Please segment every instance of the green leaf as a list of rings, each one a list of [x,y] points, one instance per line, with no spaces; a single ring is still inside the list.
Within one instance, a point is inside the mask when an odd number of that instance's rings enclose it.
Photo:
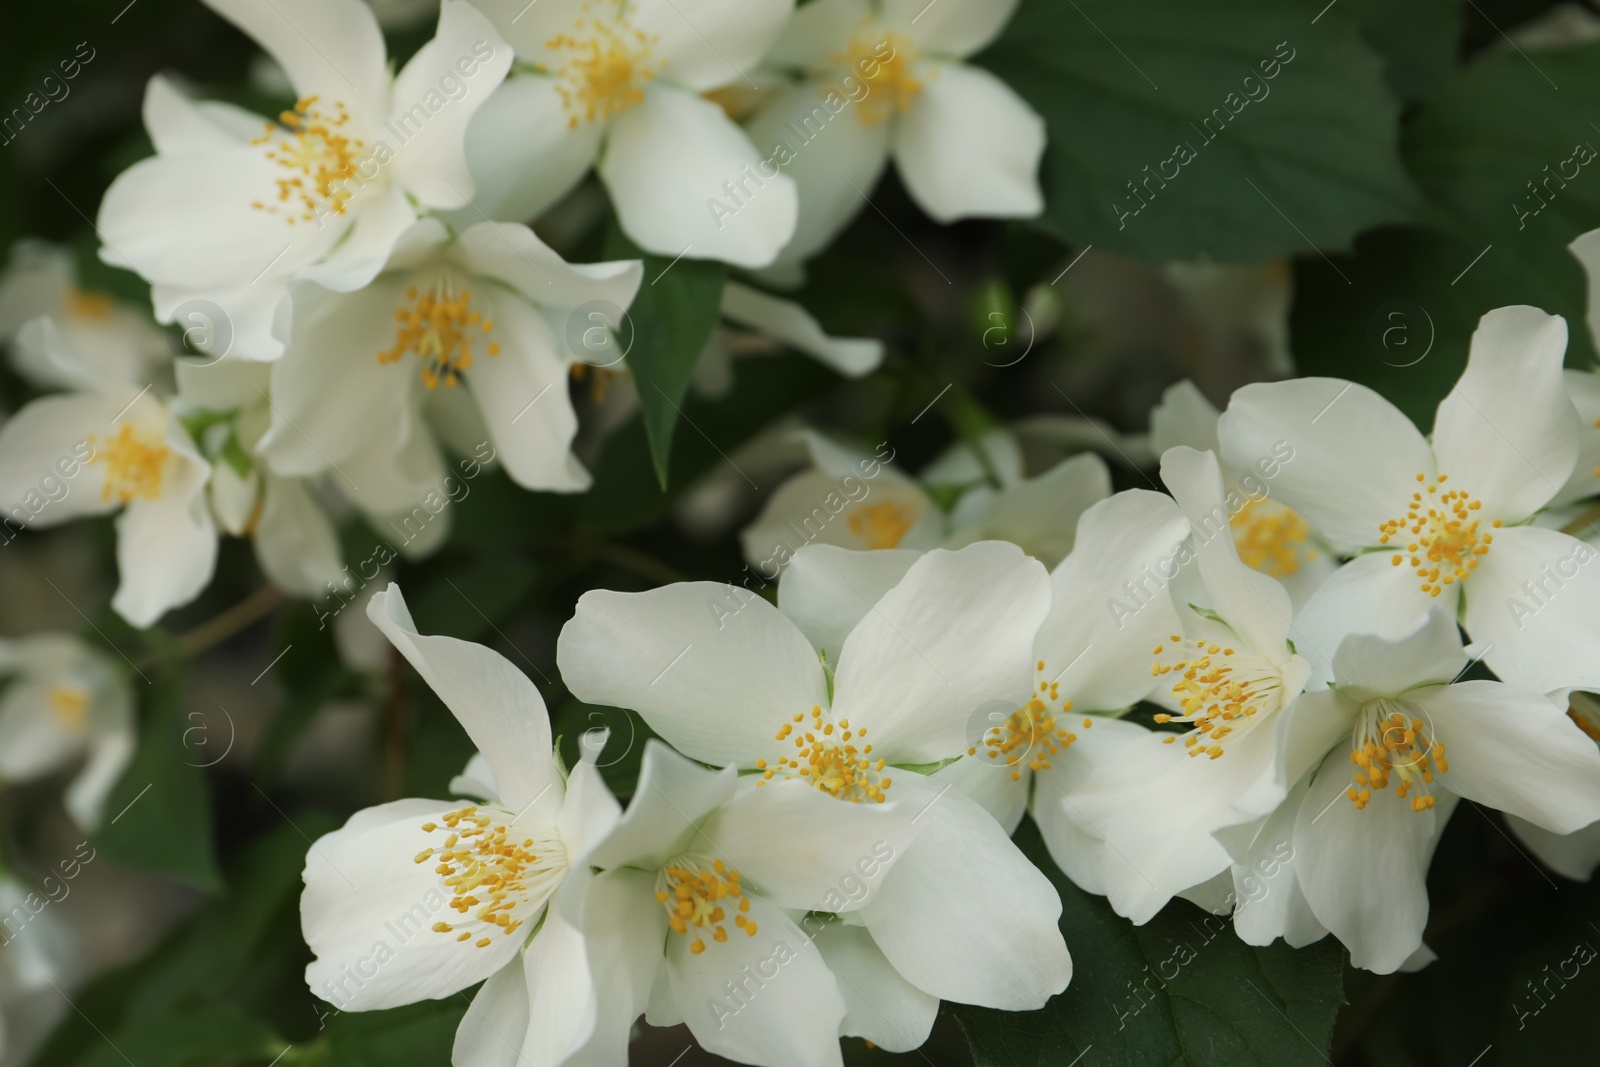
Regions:
[[[976,1067],[1110,1067],[1114,1065],[1177,1067],[1310,1067],[1325,1063],[1335,1016],[1342,1003],[1342,949],[1332,938],[1298,951],[1286,947],[1252,948],[1237,939],[1227,918],[1210,915],[1178,900],[1142,927],[1116,915],[1103,898],[1083,892],[1060,874],[1030,821],[1017,835],[1017,845],[1051,878],[1062,897],[1061,930],[1073,955],[1076,978],[1067,990],[1037,1012],[1013,1013],[957,1005],[953,1010],[968,1036]]]
[[[720,307],[727,270],[722,263],[681,257],[676,260],[644,254],[617,229],[607,236],[606,259],[644,259],[644,281],[626,316],[629,326],[623,329],[627,363],[636,382],[646,436],[657,479],[665,490],[672,442],[690,382],[699,358],[720,320]]]
[[[455,1033],[470,1004],[471,992],[463,992],[455,997],[384,1011],[339,1014],[328,1022],[328,1041],[333,1053],[331,1062],[342,1067],[389,1067],[396,1064],[446,1064],[450,1062]]]
[[[1457,65],[1463,28],[1463,6],[1459,0],[1407,0],[1398,4],[1392,0],[1357,0],[1353,7],[1360,20],[1363,39],[1382,57],[1386,81],[1402,99],[1409,101],[1424,99],[1435,91]]]
[[[136,1016],[107,1042],[99,1044],[81,1063],[86,1067],[121,1067],[130,1062],[145,1067],[210,1067],[218,1063],[265,1062],[284,1048],[285,1043],[266,1025],[228,1004],[212,1003],[195,1010],[166,1014]]]
[[[1378,62],[1350,19],[1335,8],[1313,25],[1304,7],[1275,0],[1228,0],[1200,5],[1182,0],[1084,0],[1068,5],[1049,0],[1026,0],[999,41],[981,60],[1042,114],[1049,130],[1043,173],[1046,201],[1043,224],[1062,237],[1158,261],[1204,255],[1245,263],[1292,253],[1345,248],[1360,229],[1413,216],[1416,200],[1397,155],[1399,107],[1383,83]]]
[[[141,694],[143,721],[137,754],[124,776],[112,792],[105,807],[107,821],[96,837],[96,846],[121,864],[169,876],[209,892],[220,889],[213,839],[213,823],[208,790],[199,764],[210,756],[198,756],[188,731],[206,729],[184,716],[181,673],[172,671],[157,676]]]

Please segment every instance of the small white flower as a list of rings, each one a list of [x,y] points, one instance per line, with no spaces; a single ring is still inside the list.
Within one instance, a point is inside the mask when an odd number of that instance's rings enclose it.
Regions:
[[[1091,454],[1074,455],[1034,478],[1025,477],[1018,440],[1005,430],[986,433],[979,443],[990,463],[985,467],[972,446],[959,443],[931,463],[916,480],[881,459],[883,446],[874,455],[856,451],[809,431],[803,435],[814,468],[791,478],[772,493],[758,517],[741,534],[746,559],[766,577],[773,577],[802,546],[815,543],[859,550],[897,548],[921,550],[939,546],[955,548],[989,538],[1015,542],[1050,567],[1059,562],[1071,548],[1073,532],[1083,510],[1110,494],[1110,475],[1103,461]],[[958,498],[947,517],[933,494]],[[1000,487],[990,484],[991,471]]]
[[[209,5],[250,35],[281,65],[300,99],[271,122],[227,105],[191,102],[163,77],[151,79],[144,102],[144,120],[158,153],[121,174],[107,191],[97,222],[106,262],[136,271],[152,283],[156,318],[167,323],[190,300],[217,305],[230,321],[231,353],[248,359],[274,359],[281,353],[288,329],[284,297],[292,280],[309,280],[343,291],[360,289],[382,268],[395,242],[422,210],[462,208],[474,192],[463,149],[467,122],[508,70],[512,53],[483,15],[463,0],[443,0],[436,36],[395,76],[388,67],[381,31],[371,9],[359,0],[207,0]]]
[[[166,338],[143,313],[120,302],[108,294],[80,289],[70,251],[44,242],[27,240],[14,244],[8,266],[0,278],[0,340],[11,344],[14,366],[32,382],[44,388],[82,388],[102,379],[137,385],[148,384],[169,359]]]
[[[1021,706],[1031,686],[1030,645],[1049,604],[1049,577],[1014,545],[986,541],[958,551],[856,553],[820,545],[802,550],[784,576],[778,608],[749,592],[713,582],[683,583],[635,594],[587,592],[558,640],[558,662],[569,688],[584,701],[637,710],[657,733],[684,754],[711,764],[758,771],[768,785],[799,779],[840,803],[897,802],[919,819],[919,835],[856,915],[891,967],[926,996],[1020,1011],[1039,1007],[1070,980],[1071,962],[1056,923],[1061,903],[1052,886],[1011,843],[1005,829],[966,795],[911,768],[964,755],[973,716],[998,701]]]
[[[931,6],[922,0],[818,0],[799,9],[768,58],[767,65],[798,76],[798,83],[777,93],[751,117],[746,126],[759,152],[793,178],[799,190],[799,222],[779,261],[786,264],[802,261],[827,245],[863,205],[891,157],[913,200],[942,224],[970,217],[1033,217],[1044,209],[1037,174],[1046,139],[1045,122],[999,78],[964,61],[996,39],[1016,8],[1016,0],[944,0]]]
[[[469,131],[469,157],[481,191],[477,206],[492,218],[531,220],[569,191],[593,164],[610,193],[622,228],[640,246],[656,254],[721,260],[744,267],[768,266],[793,232],[797,208],[794,183],[774,167],[768,169],[747,136],[709,95],[724,87],[743,84],[793,11],[793,0],[698,0],[690,5],[667,0],[481,0],[483,8],[531,71],[516,74],[496,93]],[[735,211],[717,211],[728,184],[742,184],[748,196]]]
[[[1293,875],[1268,882],[1264,895],[1241,906],[1242,930],[1254,923],[1252,941],[1263,943],[1287,931],[1297,892],[1315,918],[1349,948],[1354,965],[1385,973],[1401,968],[1420,948],[1429,907],[1424,877],[1452,794],[1515,815],[1558,835],[1577,831],[1600,818],[1600,750],[1559,707],[1537,692],[1496,681],[1451,682],[1470,664],[1452,616],[1436,608],[1416,632],[1397,641],[1357,634],[1343,641],[1333,663],[1337,686],[1305,695],[1283,716],[1282,743],[1286,776],[1301,787],[1263,840],[1279,835],[1291,843]]]
[[[438,219],[423,219],[402,235],[383,274],[358,293],[343,294],[305,285],[295,291],[296,336],[272,370],[273,420],[261,447],[274,471],[302,476],[331,471],[363,508],[380,515],[412,508],[421,494],[417,488],[437,481],[443,468],[432,424],[447,419],[474,427],[462,436],[489,441],[512,479],[526,488],[570,492],[587,489],[590,475],[570,452],[578,424],[568,390],[568,374],[576,358],[568,337],[574,309],[592,300],[623,310],[633,299],[643,272],[637,260],[569,266],[521,224],[481,223],[454,237]]]
[[[542,1022],[549,1007],[563,1003],[561,992],[525,986],[523,973],[569,945],[574,931],[561,919],[559,895],[577,871],[587,875],[587,857],[617,820],[619,810],[592,764],[580,763],[565,779],[554,756],[546,708],[535,686],[505,658],[482,645],[417,632],[398,589],[393,585],[370,600],[368,614],[455,715],[480,752],[452,789],[483,794],[482,802],[406,799],[359,811],[343,828],[318,839],[307,855],[301,909],[303,934],[317,958],[306,969],[310,991],[344,1010],[372,1010],[452,995],[487,978],[457,1036],[456,1065],[509,1062],[499,1055],[469,1053],[484,1027],[521,1041],[531,1013]],[[508,983],[520,996],[504,997]]]
[[[1282,582],[1299,609],[1338,567],[1338,557],[1320,540],[1307,521],[1273,497],[1276,476],[1286,462],[1293,462],[1293,451],[1282,441],[1269,453],[1255,457],[1247,467],[1238,470],[1224,464],[1225,500],[1239,502],[1237,512],[1230,507],[1230,526],[1237,551],[1246,564]],[[1221,413],[1209,402],[1194,383],[1186,379],[1168,388],[1150,415],[1150,448],[1159,455],[1180,444],[1201,451],[1220,452],[1217,429]]]
[[[82,973],[82,953],[77,940],[51,909],[49,899],[6,874],[0,872],[0,916],[6,920],[5,935],[0,947],[0,1066],[21,1067],[34,1061],[35,1053],[68,1010],[69,1002],[61,990],[72,986]]]
[[[126,679],[108,657],[87,647],[79,638],[65,634],[39,634],[0,642],[0,677],[8,680],[0,705],[0,780],[15,783],[41,778],[82,760],[82,768],[65,793],[65,804],[74,821],[87,832],[99,828],[105,800],[133,757],[135,738],[132,699]]]
[[[1322,585],[1297,620],[1296,640],[1327,658],[1350,633],[1376,633],[1393,639],[1414,631],[1436,604],[1457,616],[1499,678],[1542,691],[1600,686],[1600,612],[1600,572],[1594,548],[1566,534],[1528,524],[1566,485],[1579,455],[1579,421],[1561,376],[1567,333],[1564,321],[1529,307],[1507,307],[1486,314],[1473,336],[1467,368],[1436,414],[1431,442],[1394,406],[1367,387],[1335,379],[1311,378],[1247,386],[1236,392],[1218,429],[1227,462],[1241,469],[1282,441],[1295,449],[1275,481],[1273,492],[1337,549],[1357,554]]]

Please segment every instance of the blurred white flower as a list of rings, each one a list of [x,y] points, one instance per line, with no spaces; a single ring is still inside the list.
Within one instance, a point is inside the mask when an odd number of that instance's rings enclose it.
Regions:
[[[290,327],[284,297],[293,280],[310,280],[343,292],[362,288],[381,270],[395,242],[422,211],[464,207],[474,191],[463,144],[468,121],[509,69],[512,52],[485,18],[465,0],[443,0],[437,33],[397,75],[391,73],[380,28],[369,6],[357,0],[209,0],[207,4],[254,38],[283,68],[300,99],[271,122],[226,104],[192,102],[162,76],[151,79],[144,102],[144,122],[158,153],[123,172],[107,190],[98,218],[103,260],[138,272],[152,283],[156,318],[167,323],[193,300],[215,307],[227,319],[232,354],[249,359],[273,359],[280,355]]]
[[[468,132],[468,154],[481,192],[476,206],[492,218],[530,220],[567,193],[593,165],[609,191],[622,229],[642,248],[661,255],[721,260],[744,267],[766,267],[794,231],[797,200],[793,181],[763,159],[747,136],[708,94],[746,80],[793,11],[793,0],[701,0],[684,6],[671,0],[482,0],[480,5],[531,71],[513,76],[493,97]],[[746,190],[736,209],[719,211],[729,187]]]
[[[290,476],[339,471],[341,485],[365,510],[381,515],[414,507],[423,488],[440,480],[444,466],[432,425],[445,421],[469,427],[452,435],[452,442],[488,440],[513,481],[527,488],[574,493],[588,488],[590,476],[570,451],[578,425],[568,390],[568,373],[584,347],[569,344],[575,309],[594,301],[617,313],[630,304],[642,277],[638,260],[569,266],[521,224],[481,223],[454,237],[441,221],[424,218],[402,236],[383,274],[359,293],[343,294],[308,285],[295,290],[296,335],[272,371],[273,421],[261,445],[272,469]]]
[[[566,685],[585,702],[637,710],[655,731],[683,754],[714,765],[758,771],[766,785],[798,779],[843,803],[900,802],[926,824],[857,913],[878,956],[923,994],[922,1024],[932,1025],[932,997],[1013,1010],[1036,1009],[1070,980],[1071,962],[1056,925],[1061,901],[1048,881],[1012,844],[1005,829],[975,802],[913,768],[962,756],[973,717],[997,701],[1020,707],[1031,686],[1031,645],[1049,605],[1049,576],[1014,545],[987,541],[953,552],[847,552],[827,545],[803,549],[783,577],[779,608],[744,590],[711,582],[681,583],[641,593],[587,592],[558,641],[558,660]],[[925,1031],[897,1039],[896,1049],[919,1045]]]
[[[776,93],[745,124],[758,150],[794,181],[799,191],[799,220],[779,262],[798,263],[825,247],[860,209],[891,157],[912,198],[933,218],[943,224],[970,217],[1033,217],[1044,209],[1037,174],[1046,139],[1045,122],[997,76],[964,61],[997,38],[1017,6],[1014,0],[818,0],[799,9],[768,57],[767,65],[798,77],[798,83]]]
[[[826,335],[820,324],[801,304],[731,280],[725,285],[721,306],[724,325],[715,333],[696,366],[694,384],[702,394],[722,397],[733,387],[733,359],[741,354],[776,350],[772,342],[798,350],[847,378],[861,378],[875,371],[883,360],[883,343],[871,338],[843,338]],[[745,338],[753,333],[753,344],[745,343]]]
[[[9,263],[0,278],[0,340],[10,343],[14,367],[24,376],[42,388],[82,388],[102,379],[135,385],[149,384],[170,360],[166,338],[143,311],[125,305],[108,294],[80,289],[70,251],[42,241],[24,240],[13,245]]]
[[[106,799],[132,758],[136,742],[132,699],[127,680],[109,658],[70,634],[41,634],[0,641],[0,677],[8,682],[0,703],[0,781],[15,783],[41,778],[81,761],[82,767],[65,794],[65,806],[77,824],[88,833],[99,827]]]
[[[1562,378],[1567,329],[1561,319],[1529,307],[1507,307],[1485,314],[1473,336],[1466,370],[1437,411],[1431,442],[1395,407],[1370,388],[1336,379],[1310,378],[1246,386],[1235,393],[1218,427],[1224,457],[1241,470],[1285,441],[1295,452],[1275,480],[1274,493],[1338,550],[1357,554],[1319,588],[1297,620],[1295,640],[1327,659],[1349,633],[1374,633],[1394,640],[1416,630],[1436,604],[1458,617],[1490,668],[1503,680],[1541,691],[1600,687],[1600,615],[1591,608],[1600,596],[1596,549],[1564,533],[1527,524],[1566,485],[1580,454],[1579,419]]]
[[[73,984],[81,971],[78,947],[69,931],[49,909],[49,900],[0,871],[0,1014],[0,1067],[25,1067],[70,1006],[64,988]]]

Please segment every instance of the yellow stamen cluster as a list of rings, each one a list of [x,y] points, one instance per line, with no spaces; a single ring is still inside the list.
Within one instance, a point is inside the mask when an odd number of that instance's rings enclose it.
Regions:
[[[1223,740],[1258,714],[1276,710],[1280,687],[1278,675],[1246,662],[1235,650],[1199,639],[1186,643],[1180,635],[1169,636],[1174,647],[1166,661],[1160,658],[1167,650],[1163,644],[1153,648],[1152,676],[1177,675],[1170,689],[1182,707],[1182,714],[1161,713],[1154,716],[1156,723],[1187,722],[1194,728],[1182,737],[1189,756],[1216,759],[1223,755]],[[1163,737],[1163,743],[1175,743],[1179,735]]]
[[[1004,765],[1011,768],[1011,778],[1015,781],[1021,778],[1021,766],[1025,757],[1027,769],[1035,772],[1050,769],[1052,757],[1066,750],[1078,737],[1057,725],[1057,720],[1043,701],[1036,696],[1001,723],[989,729],[981,742],[990,760],[1004,760]],[[1040,691],[1053,699],[1057,699],[1057,683],[1041,682]],[[1069,700],[1063,703],[1062,712],[1070,711],[1073,703]],[[976,755],[977,747],[968,748],[968,755]],[[1090,720],[1084,719],[1085,728],[1090,725]]]
[[[623,0],[591,0],[583,5],[584,16],[577,19],[571,32],[554,35],[545,42],[547,48],[565,57],[552,72],[557,78],[556,89],[568,114],[568,128],[576,129],[581,122],[612,118],[643,102],[646,83],[655,78],[664,64],[649,65],[649,54],[658,39],[630,24],[625,16]]]
[[[859,748],[853,742],[865,738],[866,728],[852,731],[847,720],[824,722],[821,706],[813,706],[809,730],[802,725],[807,716],[797,712],[792,722],[784,723],[773,737],[778,741],[792,740],[797,752],[791,757],[781,756],[774,761],[758,760],[755,767],[762,772],[761,786],[779,775],[798,778],[838,798],[858,802],[864,799],[878,803],[884,802],[893,779],[880,776],[886,765],[883,759],[871,760],[872,744],[864,744]]]
[[[713,941],[727,942],[728,934],[724,925],[729,907],[734,907],[729,897],[738,901],[732,922],[750,938],[757,934],[757,924],[746,916],[751,906],[740,882],[740,872],[728,868],[722,860],[716,860],[707,867],[699,858],[684,856],[670,862],[658,872],[656,900],[667,909],[669,926],[675,935],[686,936],[694,929],[694,939],[690,944],[690,951],[697,955],[706,950],[702,932],[709,930]]]
[[[94,291],[86,291],[73,286],[68,289],[65,301],[66,312],[72,317],[88,321],[102,321],[110,316],[113,306],[111,298],[108,294]]]
[[[1436,800],[1424,790],[1433,781],[1435,768],[1442,773],[1449,771],[1443,744],[1429,737],[1420,718],[1410,718],[1396,709],[1386,715],[1377,711],[1358,724],[1349,760],[1357,768],[1346,796],[1361,810],[1371,801],[1373,790],[1381,791],[1389,787],[1392,775],[1397,778],[1396,795],[1404,800],[1413,789],[1419,794],[1411,798],[1411,809],[1419,812],[1433,808]]]
[[[310,96],[297,101],[293,109],[281,112],[278,124],[267,123],[264,133],[251,143],[268,146],[266,158],[291,172],[292,177],[276,179],[277,196],[274,202],[253,201],[252,208],[274,214],[288,212],[287,223],[316,221],[323,213],[345,214],[347,202],[353,195],[352,179],[357,179],[357,164],[365,147],[363,142],[338,131],[351,120],[344,104],[336,102],[331,113],[316,108],[318,96]]]
[[[473,366],[473,330],[487,336],[494,331],[494,324],[471,307],[472,293],[468,290],[455,291],[447,281],[440,281],[426,289],[408,288],[405,303],[395,311],[396,339],[393,348],[377,353],[380,364],[396,363],[408,352],[415,352],[423,362],[421,378],[431,390],[442,382],[451,389],[458,384],[460,373]],[[490,341],[485,348],[489,357],[498,356],[500,349],[498,343]]]
[[[844,50],[830,57],[835,66],[866,83],[868,93],[857,102],[858,119],[864,125],[877,125],[910,108],[925,86],[912,71],[920,55],[910,40],[898,34],[880,32],[869,21]],[[854,98],[843,83],[827,89]]]
[[[1393,566],[1400,566],[1407,555],[1416,575],[1423,580],[1419,588],[1431,597],[1438,597],[1447,586],[1465,580],[1491,546],[1494,535],[1479,531],[1481,519],[1474,514],[1482,508],[1481,502],[1462,490],[1439,491],[1449,476],[1441,473],[1421,491],[1414,492],[1405,518],[1388,520],[1380,526],[1380,544],[1387,544],[1407,533],[1411,536],[1403,552],[1397,552],[1392,559]],[[1415,475],[1419,483],[1428,482],[1424,473]],[[1499,529],[1502,520],[1496,519],[1491,526]]]
[[[1303,563],[1317,559],[1317,550],[1305,547],[1310,535],[1310,524],[1291,509],[1261,499],[1250,502],[1229,521],[1239,557],[1247,566],[1275,578],[1283,578],[1297,573]]]
[[[852,511],[847,520],[849,531],[870,549],[885,549],[897,547],[914,523],[914,517],[909,508],[890,502],[862,506]]]
[[[91,441],[95,453],[88,462],[105,466],[105,472],[101,495],[103,501],[118,500],[125,504],[137,499],[152,500],[159,499],[170,449],[163,443],[153,443],[128,424],[123,424],[115,436]]]
[[[449,906],[463,917],[495,927],[508,937],[524,924],[511,914],[532,895],[533,882],[564,868],[565,856],[547,853],[535,854],[533,837],[514,838],[512,828],[472,804],[441,816],[443,827],[431,821],[421,827],[428,834],[444,831],[447,835],[441,847],[424,849],[413,858],[416,864],[437,860],[435,870],[453,895]],[[455,931],[451,924],[442,922],[434,924],[433,931],[446,934]],[[485,935],[474,942],[479,947],[488,947],[493,940]],[[461,931],[456,940],[470,941],[473,932]]]
[[[50,695],[50,711],[71,733],[80,734],[85,732],[89,695],[82,689],[72,686],[58,685],[52,688]]]

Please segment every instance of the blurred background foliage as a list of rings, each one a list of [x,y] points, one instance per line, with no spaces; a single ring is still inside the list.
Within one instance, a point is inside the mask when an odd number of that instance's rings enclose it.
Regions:
[[[913,471],[955,439],[1035,414],[1087,415],[1134,434],[1167,384],[1190,376],[1219,404],[1238,383],[1286,372],[1218,334],[1162,280],[1163,262],[1206,258],[1293,272],[1290,348],[1297,373],[1342,376],[1374,386],[1428,429],[1434,406],[1459,374],[1477,317],[1493,307],[1526,302],[1583,322],[1584,279],[1565,245],[1600,222],[1600,173],[1593,167],[1543,197],[1533,187],[1577,146],[1600,142],[1600,42],[1550,30],[1572,14],[1533,0],[1026,0],[1006,35],[978,59],[1026,96],[1049,123],[1043,219],[934,226],[888,175],[854,225],[813,264],[799,298],[833,334],[878,336],[890,350],[881,372],[850,384],[797,354],[736,361],[730,392],[710,398],[690,387],[696,360],[715,322],[723,268],[689,263],[635,308],[634,375],[675,405],[644,399],[641,415],[585,443],[596,487],[579,498],[529,493],[487,471],[450,510],[450,541],[428,561],[394,567],[422,630],[490,643],[527,671],[546,698],[570,763],[588,730],[610,728],[601,764],[618,795],[629,794],[646,728],[624,711],[583,706],[564,693],[554,662],[555,635],[586,588],[641,589],[683,578],[739,581],[744,568],[732,530],[752,516],[775,471],[729,463],[782,419],[892,446]],[[106,609],[81,617],[72,604],[105,604],[114,576],[107,521],[21,537],[0,560],[0,613],[6,633],[69,628],[120,650],[141,697],[141,751],[106,810],[126,813],[92,841],[99,857],[74,900],[98,975],[81,987],[38,1062],[54,1067],[445,1063],[467,996],[369,1015],[339,1015],[304,987],[298,875],[310,842],[360,807],[400,796],[443,796],[471,749],[449,712],[384,648],[338,649],[335,596],[316,606],[266,596],[248,546],[229,541],[209,592],[155,630],[134,632]],[[1417,974],[1377,977],[1345,967],[1338,944],[1254,950],[1186,903],[1135,929],[1058,876],[1028,825],[1019,840],[1058,881],[1077,977],[1045,1011],[1024,1015],[947,1008],[928,1046],[906,1061],[1000,1067],[1135,1064],[1477,1065],[1594,1062],[1595,968],[1550,980],[1578,944],[1600,944],[1597,892],[1538,869],[1490,814],[1463,803],[1434,861],[1429,942],[1443,961]],[[97,264],[92,220],[108,181],[150,150],[138,117],[148,76],[173,70],[198,90],[270,114],[283,105],[251,80],[254,46],[194,0],[59,0],[8,7],[0,44],[0,113],[20,104],[61,59],[93,49],[70,91],[0,150],[0,246],[29,235],[72,245],[88,285],[147,301],[141,281]],[[0,798],[0,846],[14,874],[37,877],[76,840],[43,787]],[[587,186],[539,227],[549,241],[576,261],[624,252],[596,186]],[[710,1063],[680,1031],[641,1030],[634,1063]],[[1274,56],[1280,71],[1213,139],[1199,125]],[[342,532],[348,561],[367,560],[386,535],[352,520]],[[1175,180],[1134,189],[1179,141],[1196,151]],[[427,23],[392,33],[391,54],[402,59],[430,34]],[[861,1066],[896,1058],[849,1040],[846,1061]],[[4,369],[0,402],[13,411],[30,394]],[[1119,487],[1145,485],[1147,474],[1112,458]],[[1571,362],[1595,359],[1584,329],[1572,330]],[[1194,953],[1173,978],[1162,971],[1179,943]]]

